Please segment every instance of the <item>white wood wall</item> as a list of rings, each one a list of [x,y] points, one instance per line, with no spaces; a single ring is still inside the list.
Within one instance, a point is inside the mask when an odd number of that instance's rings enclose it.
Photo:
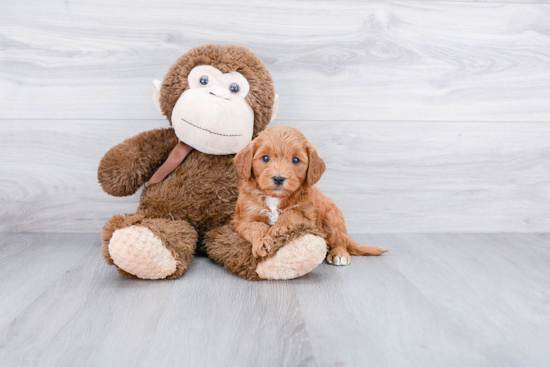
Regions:
[[[234,43],[249,47],[262,58],[273,75],[281,101],[277,123],[297,127],[317,146],[329,169],[318,186],[342,207],[351,232],[537,232],[550,230],[550,1],[383,1],[258,1],[90,0],[78,1],[0,0],[0,231],[43,232],[97,232],[112,214],[135,211],[139,197],[114,198],[104,194],[97,183],[96,170],[100,158],[111,146],[143,130],[169,126],[152,105],[150,80],[162,77],[176,58],[193,46],[208,43]]]

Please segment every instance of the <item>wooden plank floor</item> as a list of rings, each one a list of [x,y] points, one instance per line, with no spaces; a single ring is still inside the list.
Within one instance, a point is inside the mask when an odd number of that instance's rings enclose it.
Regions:
[[[105,265],[100,256],[100,243],[98,234],[1,234],[0,239],[0,366],[123,366],[146,365],[215,366],[429,366],[549,366],[550,357],[550,235],[532,234],[371,234],[354,236],[361,242],[391,249],[392,253],[376,258],[353,258],[350,267],[339,268],[323,264],[304,278],[283,282],[247,282],[230,274],[206,258],[195,258],[186,276],[176,281],[135,281],[121,278],[112,267]]]

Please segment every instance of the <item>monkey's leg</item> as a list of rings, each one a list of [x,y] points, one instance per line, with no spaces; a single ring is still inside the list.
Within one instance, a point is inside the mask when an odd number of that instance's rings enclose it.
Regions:
[[[148,219],[139,214],[127,214],[125,215],[114,215],[104,226],[102,232],[102,252],[106,262],[117,267],[121,275],[129,278],[152,279],[174,279],[183,275],[187,269],[194,255],[198,236],[194,228],[186,220]]]
[[[267,257],[261,259],[255,258],[252,254],[252,244],[236,233],[233,225],[229,224],[211,231],[206,234],[204,242],[208,256],[233,273],[249,280],[272,280],[293,279],[304,275],[312,271],[325,259],[327,248],[325,240],[313,231],[301,230],[287,235],[283,238],[276,238],[274,246]]]

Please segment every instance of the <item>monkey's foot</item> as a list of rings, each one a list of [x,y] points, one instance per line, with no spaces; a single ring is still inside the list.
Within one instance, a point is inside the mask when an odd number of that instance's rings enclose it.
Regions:
[[[116,230],[113,234],[109,242],[108,249],[110,256],[116,266],[128,273],[142,279],[163,279],[175,273],[176,269],[178,263],[171,253],[163,244],[160,238],[155,235],[152,231],[142,226],[135,225]]]
[[[314,269],[325,259],[327,252],[327,244],[323,238],[310,234],[308,234],[291,241],[283,247],[279,249],[275,255],[259,263],[256,268],[256,272],[261,279],[272,280],[278,280],[293,279],[304,275],[310,272]]]

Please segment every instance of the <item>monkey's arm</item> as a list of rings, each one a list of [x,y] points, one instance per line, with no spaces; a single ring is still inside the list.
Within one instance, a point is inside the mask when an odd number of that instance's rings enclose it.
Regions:
[[[164,162],[173,148],[174,148],[178,141],[173,128],[146,131],[128,139],[110,149],[103,157],[100,162],[98,170],[98,180],[105,192],[114,196],[126,196],[131,195],[136,192],[138,188],[144,184]]]

